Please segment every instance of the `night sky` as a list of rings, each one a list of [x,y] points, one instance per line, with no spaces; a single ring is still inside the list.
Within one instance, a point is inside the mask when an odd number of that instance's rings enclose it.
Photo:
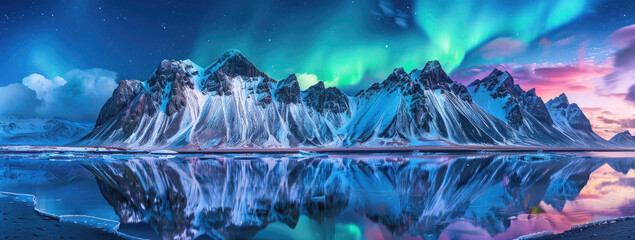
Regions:
[[[30,113],[39,116],[54,116],[57,109],[50,106],[69,102],[84,95],[93,97],[81,112],[70,112],[62,117],[89,121],[120,79],[146,80],[162,59],[189,59],[204,67],[212,63],[228,49],[238,49],[260,69],[276,79],[281,79],[292,73],[298,73],[303,88],[320,80],[351,93],[387,77],[395,67],[422,68],[428,60],[438,59],[453,78],[465,84],[484,76],[495,67],[510,71],[525,90],[535,87],[545,101],[565,91],[572,101],[577,102],[591,119],[597,133],[605,137],[626,129],[635,130],[635,86],[635,78],[631,70],[635,70],[635,27],[627,28],[635,22],[635,1],[625,0],[489,0],[479,1],[459,0],[379,1],[375,0],[289,1],[92,1],[78,0],[56,1],[1,1],[0,14],[0,87],[0,94],[11,91],[15,96],[20,83],[35,92],[42,109]],[[4,112],[14,111],[5,107]]]

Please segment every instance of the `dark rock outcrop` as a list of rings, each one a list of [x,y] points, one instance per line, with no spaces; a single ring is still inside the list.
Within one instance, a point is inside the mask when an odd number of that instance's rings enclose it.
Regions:
[[[578,106],[577,104],[573,103],[570,104],[566,95],[564,93],[553,99],[549,100],[546,104],[547,108],[552,112],[552,115],[558,115],[565,119],[569,124],[573,128],[579,130],[588,131],[592,131],[592,127],[590,122],[583,112]]]
[[[274,95],[276,100],[281,103],[287,104],[296,103],[300,103],[301,99],[299,83],[298,84],[297,78],[295,74],[291,74],[290,76],[283,80],[279,81]]]
[[[318,83],[308,88],[307,90],[303,91],[303,100],[306,105],[316,110],[321,113],[328,111],[335,113],[350,112],[350,105],[347,96],[337,88],[333,87],[325,88],[324,82],[320,81]]]
[[[521,126],[524,118],[523,111],[525,111],[539,121],[548,126],[553,125],[553,121],[542,99],[535,94],[535,88],[525,92],[519,85],[514,83],[514,79],[509,73],[494,69],[488,76],[480,80],[477,80],[468,85],[472,90],[474,94],[484,89],[489,92],[492,99],[504,98],[508,97],[505,107],[507,108],[506,118],[511,126],[518,128]]]
[[[221,95],[232,94],[231,90],[230,79],[237,77],[241,77],[248,81],[253,81],[253,78],[265,78],[268,82],[270,79],[267,75],[262,72],[249,61],[245,57],[244,55],[237,50],[230,50],[225,53],[218,61],[205,69],[204,76],[206,76],[202,83],[202,89],[203,93],[212,93]]]
[[[114,91],[111,97],[107,101],[102,108],[100,112],[96,121],[95,128],[100,126],[114,116],[121,113],[143,90],[143,82],[136,80],[122,80]]]

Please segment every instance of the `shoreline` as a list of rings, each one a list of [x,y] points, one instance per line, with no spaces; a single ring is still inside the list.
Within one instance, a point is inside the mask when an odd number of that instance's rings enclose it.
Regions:
[[[549,153],[562,152],[635,152],[635,148],[588,148],[566,147],[508,146],[457,145],[448,145],[444,146],[405,146],[383,147],[309,147],[287,148],[231,148],[193,149],[168,149],[179,154],[242,154],[251,153],[274,154],[299,153],[305,152],[312,153],[402,153],[407,152],[430,153],[473,153],[510,152],[527,153],[540,151]],[[58,146],[0,146],[0,154],[9,153],[40,153],[47,152],[70,153],[111,154],[149,154],[154,150],[164,150],[162,149],[130,149],[107,147],[80,147]]]
[[[69,215],[62,215],[60,216],[37,209],[35,196],[30,194],[23,194],[8,192],[0,192],[0,216],[7,227],[6,229],[0,229],[0,238],[15,239],[117,239],[140,240],[142,239],[122,233],[117,231],[121,223],[112,220],[104,219],[91,216]]]
[[[625,217],[621,217],[608,219],[586,223],[572,226],[570,229],[560,233],[555,233],[548,231],[528,234],[515,239],[518,240],[539,240],[562,239],[568,240],[583,239],[628,239],[635,238],[635,216],[627,216]]]

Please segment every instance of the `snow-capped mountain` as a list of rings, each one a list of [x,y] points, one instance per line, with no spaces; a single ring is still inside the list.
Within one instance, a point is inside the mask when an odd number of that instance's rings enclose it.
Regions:
[[[234,50],[227,52],[215,63],[204,69],[189,61],[163,61],[149,80],[144,82],[134,80],[122,81],[101,111],[94,131],[78,143],[89,145],[107,145],[143,148],[162,147],[178,148],[183,147],[243,147],[266,146],[273,147],[320,146],[339,145],[341,141],[336,132],[351,116],[348,97],[338,90],[331,88],[324,88],[323,82],[301,93],[295,74],[283,80],[276,81],[260,71],[239,52]]]
[[[0,145],[32,145],[61,146],[77,140],[89,133],[92,129],[93,125],[90,123],[85,123],[75,122],[63,119],[51,119],[29,118],[17,116],[2,116],[0,119]]]
[[[525,91],[513,83],[513,79],[508,73],[496,70],[486,78],[474,82],[467,87],[450,79],[437,61],[428,62],[424,68],[407,73],[401,68],[396,69],[384,82],[374,84],[352,97],[333,87],[326,88],[322,82],[301,91],[295,74],[278,81],[262,72],[236,50],[230,50],[208,67],[202,68],[190,61],[163,61],[147,81],[125,80],[120,83],[100,112],[94,131],[74,144],[81,145],[115,146],[137,148],[187,148],[192,149],[222,147],[327,147],[407,145],[436,145],[459,144],[575,146],[589,146],[594,144],[574,140],[564,132],[561,120],[554,122],[552,114],[534,90]],[[572,122],[576,117],[572,116],[569,126],[576,130],[579,126]],[[601,139],[588,138],[594,141],[607,142]]]
[[[609,142],[617,146],[635,148],[635,137],[631,135],[631,134],[628,130],[617,134],[609,140]]]
[[[608,143],[594,132],[593,132],[592,127],[590,122],[578,105],[574,103],[569,104],[568,97],[563,93],[555,98],[550,100],[545,104],[554,123],[554,127],[569,137],[570,139],[578,144],[586,144],[592,146],[608,146]]]
[[[485,111],[473,102],[465,87],[451,80],[436,61],[427,63],[423,70],[413,70],[409,75],[401,68],[395,70],[386,80],[379,84],[375,83],[367,89],[356,94],[353,101],[356,111],[350,121],[344,126],[343,131],[346,145],[402,145],[407,144],[426,145],[443,143],[444,141],[462,144],[508,144],[513,137],[512,129]]]

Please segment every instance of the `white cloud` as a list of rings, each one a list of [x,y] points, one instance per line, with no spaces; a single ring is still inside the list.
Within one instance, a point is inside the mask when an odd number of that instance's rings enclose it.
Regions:
[[[35,91],[38,97],[42,98],[46,96],[48,92],[58,87],[62,86],[66,84],[66,82],[63,78],[59,77],[55,77],[50,80],[42,75],[34,73],[22,79],[22,84],[27,87]]]
[[[302,74],[296,74],[297,79],[301,89],[304,90],[318,83],[318,78],[316,75],[312,74],[304,73],[300,73]]]
[[[23,85],[18,83],[14,83],[4,87],[0,87],[0,115],[20,115],[28,117],[36,116],[36,108],[42,104],[36,97],[36,92],[28,88]]]
[[[93,69],[83,70],[75,69],[66,73],[64,77],[56,77],[49,79],[39,74],[32,74],[22,79],[22,84],[12,84],[8,86],[0,88],[0,100],[2,103],[0,109],[0,114],[11,114],[32,115],[44,118],[61,117],[78,121],[95,121],[101,108],[118,84],[116,80],[117,73],[103,69],[95,68]]]

